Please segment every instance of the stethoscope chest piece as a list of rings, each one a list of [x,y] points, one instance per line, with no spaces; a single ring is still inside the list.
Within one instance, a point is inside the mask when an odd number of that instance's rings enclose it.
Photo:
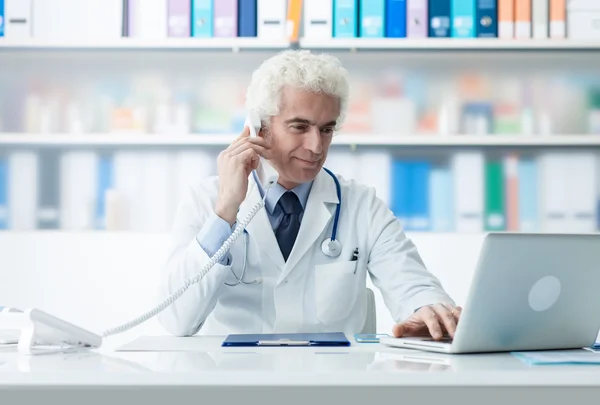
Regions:
[[[342,244],[338,241],[340,240],[333,240],[332,242],[331,238],[327,238],[327,239],[323,241],[322,246],[321,245],[323,254],[329,257],[337,257],[341,254],[342,248]]]

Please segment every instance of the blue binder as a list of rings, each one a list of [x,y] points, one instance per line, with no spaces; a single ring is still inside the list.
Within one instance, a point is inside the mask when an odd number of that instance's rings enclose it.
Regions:
[[[191,18],[192,22],[191,27],[192,37],[213,37],[213,14],[214,12],[212,0],[192,0]]]
[[[239,0],[238,5],[238,37],[257,37],[257,0]]]
[[[343,332],[336,332],[332,333],[305,333],[261,334],[229,334],[221,346],[223,347],[273,346],[279,347],[300,346],[350,346],[350,343]]]
[[[406,37],[407,19],[407,7],[406,0],[387,0],[386,7],[387,5],[385,23],[386,33],[386,37],[401,38]]]
[[[4,8],[5,10],[4,1],[5,0],[0,0],[0,37],[2,37],[6,34],[4,34],[5,28],[4,29],[5,23],[4,25],[5,17],[5,13]]]
[[[539,218],[539,187],[538,164],[534,158],[530,157],[521,157],[518,163],[518,179],[519,223],[519,231],[524,232],[534,232],[539,231],[540,227]]]
[[[475,0],[453,0],[451,4],[452,32],[452,37],[457,38],[470,38],[475,37],[476,27],[475,28],[476,7]]]
[[[477,24],[476,29],[477,37],[490,37],[494,38],[497,37],[497,17],[497,0],[477,0],[476,20]]]
[[[390,207],[395,217],[397,217],[404,228],[408,225],[409,215],[410,189],[410,170],[411,166],[410,162],[402,160],[394,160],[392,164],[391,185],[391,202]]]
[[[430,216],[429,195],[429,187],[431,164],[427,161],[415,161],[410,164],[409,172],[408,211],[408,223],[405,229],[412,231],[429,231],[431,222]]]
[[[452,28],[451,19],[451,0],[429,0],[428,8],[429,16],[429,37],[451,37],[451,26]]]
[[[113,179],[114,175],[113,170],[113,162],[111,156],[101,156],[99,162],[97,182],[96,208],[95,217],[95,228],[101,230],[106,229],[106,208],[105,199],[107,190],[113,187]]]
[[[380,38],[385,36],[385,0],[361,0],[359,3],[359,23],[360,31],[359,33],[360,37]]]
[[[345,38],[350,37],[358,37],[358,27],[357,23],[358,5],[357,0],[334,0],[333,11],[333,36],[338,38],[343,37]]]

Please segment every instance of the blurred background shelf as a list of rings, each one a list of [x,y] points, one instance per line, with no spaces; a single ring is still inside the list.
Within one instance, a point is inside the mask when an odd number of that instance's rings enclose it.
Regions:
[[[344,50],[435,51],[444,51],[448,50],[465,51],[485,50],[494,51],[593,51],[600,50],[600,40],[550,39],[521,39],[475,38],[471,39],[455,38],[428,38],[418,39],[396,38],[339,38],[323,39],[301,38],[297,44],[299,48],[312,49]],[[125,37],[107,40],[46,40],[38,38],[13,39],[0,37],[0,50],[157,50],[242,50],[280,50],[297,46],[286,39],[266,39],[254,37],[208,38],[180,38],[146,39]]]
[[[600,135],[582,135],[578,134],[550,135],[446,135],[417,134],[412,135],[341,134],[333,138],[332,145],[347,146],[442,146],[456,147],[469,146],[548,147],[552,146],[563,147],[569,147],[600,146]],[[9,146],[138,146],[227,146],[239,135],[235,134],[197,134],[175,135],[111,133],[103,134],[38,134],[6,133],[0,135],[0,145]]]
[[[218,135],[205,134],[183,135],[134,134],[108,133],[110,134],[0,134],[0,145],[55,146],[165,146],[212,145],[220,146],[229,144],[237,136],[224,134]]]
[[[342,38],[320,39],[302,38],[299,42],[300,48],[315,49],[344,50],[417,50],[430,51],[443,50],[463,50],[467,51],[484,50],[499,51],[503,50],[528,51],[569,51],[596,50],[600,49],[600,40],[547,39],[502,39],[494,38],[490,39],[482,38],[465,39],[461,38],[429,38],[417,39],[395,38]]]
[[[0,37],[0,50],[122,50],[204,50],[230,50],[234,51],[248,49],[284,49],[290,47],[290,42],[285,39],[266,39],[253,37],[245,38],[236,37],[226,38],[182,38],[144,39],[123,37],[118,39],[108,40],[47,40],[37,38],[9,39]]]

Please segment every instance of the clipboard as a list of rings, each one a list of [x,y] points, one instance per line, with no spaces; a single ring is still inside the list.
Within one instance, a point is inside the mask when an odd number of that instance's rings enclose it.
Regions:
[[[229,334],[222,344],[222,347],[255,347],[259,346],[270,347],[312,346],[332,346],[336,347],[351,346],[344,332],[335,332],[333,333],[300,333],[278,334]]]

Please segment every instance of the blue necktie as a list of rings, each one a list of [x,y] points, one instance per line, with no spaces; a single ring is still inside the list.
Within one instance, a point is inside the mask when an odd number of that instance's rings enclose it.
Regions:
[[[283,218],[276,231],[275,234],[277,240],[284,259],[287,260],[295,242],[300,226],[300,220],[299,216],[302,211],[302,206],[295,192],[287,191],[279,199],[278,204],[281,208],[284,214]]]

